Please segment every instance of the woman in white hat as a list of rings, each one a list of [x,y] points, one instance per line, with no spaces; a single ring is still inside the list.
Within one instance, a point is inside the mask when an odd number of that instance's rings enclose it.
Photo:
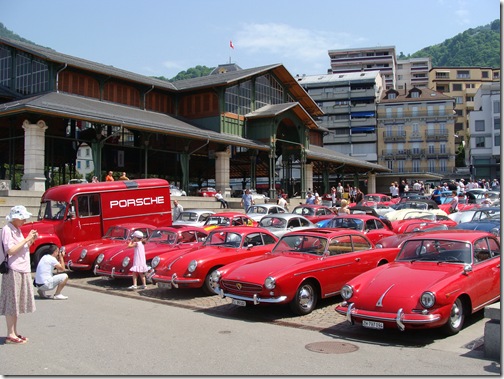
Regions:
[[[130,270],[133,276],[133,285],[128,288],[132,290],[139,288],[142,289],[146,288],[146,273],[149,269],[147,266],[146,261],[144,243],[144,236],[142,232],[137,229],[132,235],[132,240],[129,242],[128,247],[134,247],[134,251],[133,264]],[[140,276],[143,284],[139,287],[137,287],[137,277]]]
[[[38,237],[36,230],[31,230],[26,238],[24,237],[20,228],[31,215],[23,205],[18,205],[11,208],[10,214],[6,216],[7,224],[1,229],[2,253],[0,258],[4,259],[4,254],[8,254],[9,272],[2,275],[2,286],[0,296],[0,314],[6,316],[7,332],[6,344],[23,344],[27,342],[27,338],[18,333],[17,328],[17,323],[18,315],[22,313],[30,313],[35,311],[35,305],[31,274],[30,253],[29,248]]]

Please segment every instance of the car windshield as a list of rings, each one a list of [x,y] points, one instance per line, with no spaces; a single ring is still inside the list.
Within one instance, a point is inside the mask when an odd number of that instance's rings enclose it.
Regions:
[[[247,213],[254,213],[261,214],[265,214],[267,213],[267,209],[265,207],[257,206],[251,206],[247,211]]]
[[[362,220],[353,218],[335,218],[331,220],[330,219],[329,225],[328,223],[327,227],[334,228],[341,228],[357,230],[363,230],[363,227],[364,223]]]
[[[114,227],[110,227],[104,237],[104,238],[111,239],[120,240],[124,240],[128,239],[129,235],[129,230],[123,227],[117,226],[112,226]]]
[[[198,221],[198,214],[194,212],[183,211],[179,216],[176,221],[193,222]]]
[[[205,223],[205,226],[214,225],[224,226],[228,226],[230,225],[230,221],[228,217],[214,216],[210,216]]]
[[[404,229],[404,233],[418,232],[423,231],[430,230],[428,231],[437,230],[446,230],[448,229],[447,225],[443,224],[430,223],[426,222],[423,222],[419,223],[414,223],[409,225]]]
[[[369,195],[365,195],[364,197],[364,201],[371,202],[380,202],[380,197],[378,196]]]
[[[313,208],[305,207],[298,207],[294,209],[293,212],[295,214],[306,216],[310,216],[314,215],[315,211]]]
[[[436,221],[436,215],[431,213],[425,212],[418,212],[415,211],[411,212],[407,212],[405,213],[403,218],[404,220],[409,219],[414,219],[419,218],[434,221]]]
[[[207,238],[204,244],[206,246],[220,246],[235,247],[237,248],[241,246],[242,237],[239,233],[220,231],[215,231],[210,234]]]
[[[148,242],[162,243],[167,244],[173,244],[177,243],[177,233],[173,232],[174,231],[159,230],[155,230],[151,235],[148,240]]]
[[[471,263],[471,244],[463,241],[426,239],[405,242],[401,250],[396,259],[398,261],[420,261],[437,262],[460,263]]]
[[[68,204],[68,203],[59,201],[47,200],[41,204],[39,209],[38,220],[43,220],[41,219],[50,220],[62,220],[65,214],[65,210]]]
[[[272,217],[264,217],[260,220],[259,225],[260,227],[271,228],[284,229],[286,228],[287,220],[282,218]]]
[[[291,235],[282,237],[275,247],[272,252],[277,253],[293,252],[316,255],[323,255],[326,249],[328,239],[316,236],[298,235]]]
[[[428,205],[426,203],[414,202],[404,202],[397,204],[398,205],[394,208],[397,210],[406,209],[413,209],[426,210],[428,209]]]

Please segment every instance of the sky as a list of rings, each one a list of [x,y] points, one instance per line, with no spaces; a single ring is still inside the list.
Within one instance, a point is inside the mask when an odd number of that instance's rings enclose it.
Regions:
[[[180,72],[199,65],[211,67],[232,62],[244,69],[280,63],[294,76],[325,74],[330,66],[328,50],[388,46],[395,46],[397,53],[411,54],[425,47],[438,44],[470,28],[486,25],[501,16],[501,4],[499,0],[313,0],[213,0],[0,0],[0,22],[9,30],[30,41],[66,54],[148,76],[163,76],[170,79]]]

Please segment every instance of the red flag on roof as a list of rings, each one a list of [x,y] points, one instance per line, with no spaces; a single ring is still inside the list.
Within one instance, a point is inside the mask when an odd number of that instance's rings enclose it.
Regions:
[[[230,48],[234,49],[234,46],[231,40],[230,41]]]

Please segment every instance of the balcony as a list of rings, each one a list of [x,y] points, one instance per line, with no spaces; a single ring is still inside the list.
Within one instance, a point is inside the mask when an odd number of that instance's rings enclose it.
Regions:
[[[399,131],[397,132],[383,132],[383,138],[384,142],[406,142],[406,132],[404,131]]]
[[[449,133],[448,131],[444,130],[429,130],[425,132],[426,141],[428,142],[437,141],[448,141]]]
[[[426,158],[430,159],[434,159],[449,158],[451,155],[451,149],[443,149],[436,148],[432,149],[428,149],[426,152]]]

